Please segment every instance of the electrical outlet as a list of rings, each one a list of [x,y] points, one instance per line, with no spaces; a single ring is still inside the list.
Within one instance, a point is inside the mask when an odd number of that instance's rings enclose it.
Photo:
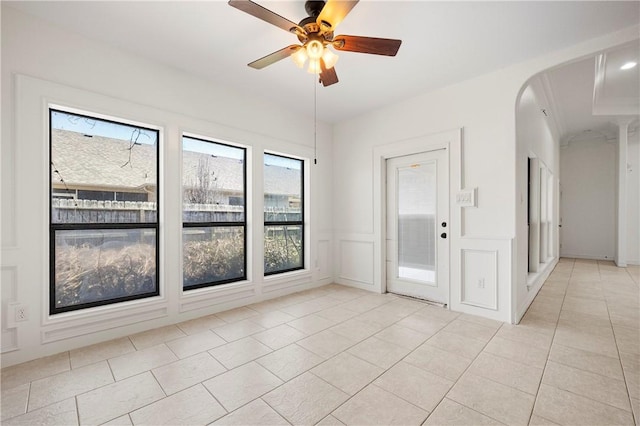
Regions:
[[[485,288],[485,282],[484,278],[480,278],[482,279],[478,279],[478,288],[482,288],[481,289]]]
[[[15,307],[15,313],[14,318],[15,322],[27,321],[28,317],[28,311],[26,306],[22,305],[19,305]]]

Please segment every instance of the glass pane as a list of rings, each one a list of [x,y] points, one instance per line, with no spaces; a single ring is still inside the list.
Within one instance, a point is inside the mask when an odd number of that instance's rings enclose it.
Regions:
[[[157,292],[156,271],[156,229],[123,229],[121,230],[59,230],[55,232],[55,308],[61,308],[84,304],[153,293]]]
[[[183,228],[183,284],[185,288],[223,281],[245,279],[244,226],[238,226],[236,227],[193,227]]]
[[[435,282],[436,216],[436,163],[420,163],[407,168],[398,168],[398,277],[428,282]]]
[[[245,207],[245,174],[244,169],[245,149],[183,136],[183,222],[243,222]]]
[[[265,226],[265,245],[264,262],[265,274],[294,269],[298,269],[303,267],[302,241],[302,226],[296,225],[290,225],[286,226]]]
[[[156,223],[158,131],[59,111],[51,110],[51,139],[52,223]]]
[[[287,221],[302,221],[302,173],[303,161],[265,153],[264,160],[264,222]]]

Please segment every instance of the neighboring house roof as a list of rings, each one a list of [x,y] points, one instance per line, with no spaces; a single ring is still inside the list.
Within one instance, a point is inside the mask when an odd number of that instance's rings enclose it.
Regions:
[[[61,176],[68,187],[101,187],[107,189],[139,189],[156,186],[156,146],[147,144],[136,144],[131,150],[129,141],[98,136],[88,137],[81,133],[66,130],[52,129],[52,183],[60,183]],[[213,172],[217,178],[217,188],[226,192],[239,192],[243,191],[242,178],[242,160],[210,156],[194,152],[183,151],[183,181],[186,187],[194,186],[197,182],[198,164],[201,158],[207,158],[209,170]],[[298,195],[300,191],[299,171],[278,166],[270,165],[264,176],[265,193],[280,195]],[[55,171],[59,171],[60,177]]]

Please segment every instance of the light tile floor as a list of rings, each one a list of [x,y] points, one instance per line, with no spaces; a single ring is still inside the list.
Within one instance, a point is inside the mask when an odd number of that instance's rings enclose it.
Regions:
[[[561,259],[518,327],[460,313],[392,295],[377,295],[335,284],[44,358],[2,370],[1,420],[4,425],[23,424],[195,425],[216,424],[240,425],[321,424],[481,425],[494,424],[638,425],[640,416],[640,267],[618,268],[609,262]]]

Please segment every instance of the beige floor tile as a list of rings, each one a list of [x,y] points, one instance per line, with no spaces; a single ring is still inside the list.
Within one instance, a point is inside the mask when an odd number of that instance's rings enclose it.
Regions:
[[[160,384],[167,395],[170,395],[185,389],[210,378],[214,377],[227,371],[223,366],[208,353],[204,352],[163,366],[152,370],[154,376]]]
[[[105,360],[129,353],[134,352],[136,349],[127,337],[117,339],[84,347],[70,351],[70,360],[72,368],[78,368],[87,365]]]
[[[640,354],[640,333],[638,329],[625,327],[621,326],[615,326],[614,328],[615,338],[619,351],[629,353],[636,354]]]
[[[32,382],[29,398],[29,404],[28,411],[32,411],[50,404],[61,401],[114,382],[110,369],[106,361],[92,364]]]
[[[198,318],[197,318],[179,323],[177,325],[183,332],[189,335],[201,333],[220,326],[224,325],[226,322],[219,318],[215,315],[210,315]]]
[[[618,359],[586,351],[557,344],[553,344],[549,356],[549,360],[565,365],[605,376],[620,380],[624,379],[620,362]]]
[[[631,403],[633,410],[636,425],[640,425],[640,399],[631,398]]]
[[[629,394],[632,399],[640,399],[640,355],[636,354],[631,354],[623,352],[620,352],[620,359],[623,367],[624,377],[626,381]]]
[[[293,425],[311,425],[318,422],[329,414],[341,404],[348,399],[348,395],[314,375],[310,373],[304,373],[264,396],[262,399]]]
[[[494,329],[496,331],[504,324],[503,322],[486,318],[480,316],[463,313],[457,317],[457,319],[478,324],[487,327]]]
[[[562,307],[563,310],[577,312],[605,318],[608,318],[608,311],[606,302],[603,300],[597,300],[578,297],[573,297],[567,294],[564,299]]]
[[[400,362],[380,376],[373,384],[407,401],[428,412],[433,411],[453,385],[454,382],[428,372],[405,362]]]
[[[373,325],[377,326],[378,330],[389,326],[395,323],[400,320],[406,316],[402,316],[398,315],[395,311],[390,311],[383,309],[391,305],[390,303],[374,309],[361,314],[356,317],[356,319],[362,322]]]
[[[534,414],[550,420],[553,422],[564,425],[629,425],[634,423],[630,412],[623,410],[550,386],[543,383],[540,388],[536,402]]]
[[[324,361],[323,358],[295,344],[293,344],[257,359],[256,361],[283,380],[287,381],[303,373]]]
[[[358,318],[348,320],[330,328],[329,330],[348,338],[354,342],[359,342],[371,336],[381,330],[381,327],[373,323],[363,322]]]
[[[547,358],[547,348],[543,349],[524,342],[520,342],[506,339],[495,336],[488,344],[485,348],[485,352],[492,353],[492,354],[538,368],[544,368]]]
[[[495,336],[514,341],[527,343],[536,347],[547,350],[550,346],[553,338],[551,335],[545,333],[541,333],[531,329],[508,324],[504,324],[498,331]]]
[[[485,343],[489,341],[497,331],[497,329],[467,321],[458,318],[447,325],[442,331],[460,335],[461,336],[484,341]]]
[[[71,398],[16,417],[11,418],[7,420],[3,420],[2,425],[7,426],[22,425],[26,426],[43,425],[62,425],[67,426],[78,425],[78,417],[76,409],[75,399]]]
[[[531,331],[552,336],[555,332],[556,327],[557,323],[557,319],[554,319],[551,321],[543,317],[527,312],[524,318],[523,317],[518,326],[520,328],[530,329]]]
[[[27,411],[27,405],[30,388],[30,384],[28,383],[9,389],[2,389],[0,397],[0,421],[23,414]]]
[[[217,313],[215,315],[226,322],[231,323],[239,321],[255,316],[259,315],[260,313],[246,307],[237,308]]]
[[[607,328],[611,329],[609,318],[591,315],[587,313],[583,313],[565,310],[560,313],[559,324],[563,325],[574,326],[579,326],[583,325],[600,327]]]
[[[421,425],[428,415],[427,412],[374,385],[371,385],[360,392],[339,408],[332,413],[335,417],[346,425]]]
[[[543,383],[564,390],[622,409],[630,411],[629,400],[624,381],[614,379],[560,364],[553,361],[548,361],[543,378]]]
[[[283,324],[267,330],[253,335],[253,338],[275,350],[280,349],[306,337],[306,334],[286,324]]]
[[[249,318],[249,320],[267,329],[272,328],[296,319],[297,318],[281,311],[275,310],[255,316]]]
[[[468,370],[468,372],[494,381],[530,394],[535,396],[537,392],[543,372],[543,369],[531,366],[518,362],[510,360],[488,353],[483,352],[477,357]]]
[[[224,407],[228,411],[232,411],[272,390],[284,382],[263,367],[255,362],[247,364],[229,371],[206,381],[202,383],[209,391]]]
[[[297,344],[314,353],[324,358],[329,358],[341,352],[355,344],[355,341],[338,334],[330,330],[325,330],[297,342]]]
[[[190,335],[166,342],[166,345],[181,359],[209,350],[227,343],[226,341],[210,330],[206,330],[206,331]]]
[[[174,325],[169,325],[171,326],[162,327],[135,334],[130,336],[129,337],[131,341],[138,350],[144,349],[175,339],[185,336],[185,334],[181,329]]]
[[[2,369],[0,375],[0,383],[3,390],[13,388],[32,381],[70,370],[69,352],[65,352],[59,354],[37,359],[32,361],[8,367]]]
[[[433,335],[442,329],[450,322],[437,317],[421,315],[415,313],[408,316],[397,322],[396,325],[402,326],[427,335]]]
[[[430,334],[422,333],[400,325],[394,324],[375,334],[374,337],[407,349],[413,350],[422,344],[431,336]]]
[[[615,340],[612,336],[601,336],[584,331],[579,331],[574,329],[558,328],[554,338],[554,343],[599,354],[616,358],[618,357],[618,351]]]
[[[391,302],[393,299],[383,295],[369,294],[345,303],[339,305],[343,308],[359,313],[363,313],[370,310],[387,303]]]
[[[387,369],[404,357],[411,351],[375,337],[371,337],[358,344],[348,350],[349,353],[382,368]]]
[[[358,315],[357,313],[351,310],[346,309],[340,306],[336,306],[318,311],[315,315],[319,316],[326,319],[330,320],[336,323],[340,322],[345,321]]]
[[[286,420],[270,407],[261,399],[256,399],[250,403],[227,415],[211,424],[221,426],[225,425],[234,426],[288,426],[289,424]]]
[[[127,414],[122,416],[121,416],[112,420],[102,424],[101,426],[133,426],[130,416]]]
[[[509,425],[527,425],[535,399],[534,396],[473,374],[466,373],[454,386],[447,397],[487,416]]]
[[[444,426],[449,426],[494,425],[498,426],[504,424],[447,398],[444,398],[442,401],[430,415],[423,425]]]
[[[530,419],[529,426],[554,426],[558,425],[558,424],[542,417],[535,414],[533,414]]]
[[[471,364],[472,360],[428,345],[424,344],[408,355],[403,361],[407,362],[424,370],[453,381],[457,380],[468,367]]]
[[[336,324],[336,322],[322,317],[315,314],[306,316],[293,321],[288,322],[287,324],[309,335],[314,334],[331,327]]]
[[[226,414],[225,410],[211,395],[203,386],[199,384],[153,403],[137,410],[132,412],[130,415],[134,425],[205,425],[217,419]]]
[[[165,397],[165,393],[149,371],[117,382],[80,395],[76,397],[78,408],[80,423],[84,425],[100,424],[118,417],[159,400]]]
[[[251,319],[245,319],[218,327],[214,328],[213,331],[228,342],[232,342],[265,330],[265,328],[256,323],[251,321]]]
[[[228,369],[234,368],[272,352],[270,348],[254,339],[249,337],[217,347],[208,352],[212,355]]]
[[[568,319],[567,317],[563,317],[558,322],[557,330],[577,331],[603,337],[604,338],[613,338],[614,334],[611,324],[607,318],[606,326],[604,322],[601,325],[594,322],[586,322],[575,319]]]
[[[425,307],[417,311],[416,310],[416,314],[424,316],[430,318],[434,319],[438,319],[442,321],[449,322],[453,321],[461,315],[459,312],[455,312],[448,309],[437,306],[427,304]]]
[[[475,358],[482,350],[486,344],[486,342],[472,338],[450,333],[443,330],[439,332],[427,340],[425,344],[437,347],[440,349],[471,359]]]
[[[172,362],[178,360],[175,354],[164,344],[160,344],[155,346],[140,350],[111,359],[108,361],[116,381],[121,380]]]
[[[311,372],[349,395],[353,395],[374,380],[378,376],[383,373],[383,369],[367,362],[347,353],[341,353],[312,369]]]
[[[338,419],[331,415],[328,415],[319,422],[315,424],[317,425],[315,426],[342,426],[345,424],[341,422]]]

